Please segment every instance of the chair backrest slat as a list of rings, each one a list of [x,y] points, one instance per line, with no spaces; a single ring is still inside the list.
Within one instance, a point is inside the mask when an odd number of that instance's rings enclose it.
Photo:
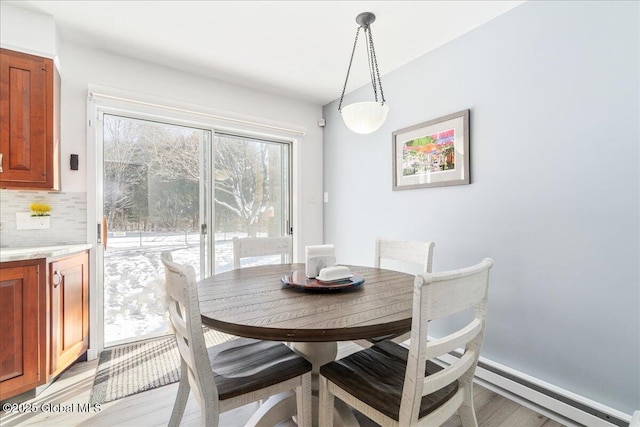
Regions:
[[[191,349],[186,339],[181,337],[176,334],[177,345],[180,355],[186,364],[187,364],[191,372],[197,369],[194,364],[194,360],[190,357],[190,353]]]
[[[434,374],[427,376],[423,381],[423,387],[421,396],[425,396],[441,389],[457,380],[475,363],[475,352],[469,351],[464,354],[458,361],[450,365],[444,369]]]
[[[425,280],[431,283],[428,289],[428,297],[426,300],[429,305],[426,309],[426,313],[429,321],[463,311],[478,304],[486,295],[486,288],[488,284],[488,270],[484,270],[480,272],[476,272],[469,269],[474,267],[470,267],[465,269],[457,270],[452,273],[435,273],[425,276]]]
[[[435,339],[428,342],[425,352],[425,358],[428,360],[441,356],[459,348],[464,347],[465,344],[473,339],[482,332],[483,325],[481,319],[474,318],[468,325],[463,328],[456,331],[455,332],[440,339]]]
[[[422,265],[422,273],[430,273],[432,269],[434,242],[406,241],[382,239],[378,238],[376,241],[376,250],[374,266],[380,268],[382,259]]]
[[[184,317],[184,306],[180,305],[177,301],[175,303],[171,303],[168,308],[169,310],[170,321],[173,328],[175,330],[182,336],[188,336],[188,331],[186,321]]]
[[[283,236],[281,237],[247,238],[233,238],[233,251],[234,255],[233,260],[235,269],[241,268],[241,259],[248,257],[281,255],[281,263],[292,262],[292,241],[291,236]]]

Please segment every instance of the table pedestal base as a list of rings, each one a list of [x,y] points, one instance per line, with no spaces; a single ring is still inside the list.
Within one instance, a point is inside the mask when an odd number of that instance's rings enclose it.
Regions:
[[[312,363],[312,413],[313,425],[316,426],[318,421],[318,393],[319,383],[318,378],[320,366],[334,360],[337,355],[337,342],[294,342],[291,346],[298,353],[302,355]],[[271,427],[295,416],[297,411],[295,393],[283,393],[270,398],[262,404],[246,425],[258,427]],[[334,399],[335,404],[334,421],[334,427],[360,427],[349,407],[338,399]]]
[[[317,381],[320,367],[325,364],[335,360],[337,355],[338,349],[337,342],[292,342],[291,345],[292,349],[297,353],[305,357],[308,361],[312,363],[312,374],[316,382],[314,384],[314,390],[318,390],[318,385]]]

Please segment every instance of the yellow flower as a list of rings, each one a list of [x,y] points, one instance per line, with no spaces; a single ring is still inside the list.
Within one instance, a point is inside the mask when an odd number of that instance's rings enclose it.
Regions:
[[[33,203],[31,204],[30,205],[31,215],[34,216],[49,216],[50,214],[51,209],[50,205],[42,203]]]

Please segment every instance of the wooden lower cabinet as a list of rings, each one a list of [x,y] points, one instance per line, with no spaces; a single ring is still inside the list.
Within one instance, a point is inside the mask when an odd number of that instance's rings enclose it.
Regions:
[[[50,375],[55,376],[68,367],[87,351],[89,342],[89,290],[88,269],[89,265],[87,251],[73,256],[49,262],[49,281],[51,300],[51,332]]]
[[[73,255],[59,258],[9,262],[0,263],[0,402],[31,390],[52,380],[87,351],[89,340],[89,263],[88,252],[84,251]]]
[[[34,388],[45,383],[47,379],[46,360],[46,298],[45,275],[45,259],[3,263],[0,267],[0,400],[4,400]]]

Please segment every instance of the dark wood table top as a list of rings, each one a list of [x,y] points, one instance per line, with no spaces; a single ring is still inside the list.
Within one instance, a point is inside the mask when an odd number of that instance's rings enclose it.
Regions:
[[[350,266],[352,273],[363,276],[366,281],[360,286],[347,289],[321,292],[305,290],[284,285],[281,281],[282,276],[296,270],[304,270],[304,264],[282,264],[245,268],[218,274],[198,282],[198,290],[203,323],[217,330],[235,335],[260,339],[301,342],[321,342],[355,340],[405,332],[411,329],[413,287],[414,275],[370,267]]]

